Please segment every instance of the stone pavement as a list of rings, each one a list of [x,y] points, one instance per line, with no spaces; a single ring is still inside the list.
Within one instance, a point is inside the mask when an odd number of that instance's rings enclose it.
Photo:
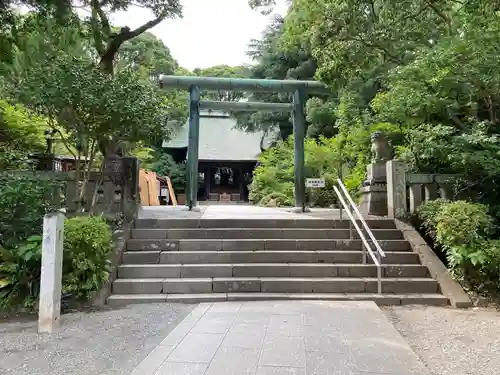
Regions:
[[[188,211],[187,206],[142,206],[139,212],[138,218],[143,219],[241,219],[333,219],[340,219],[340,209],[316,208],[311,208],[309,213],[294,213],[290,207],[264,207],[248,205],[217,205],[199,205],[199,211]],[[364,218],[381,219],[381,217],[365,215]],[[350,220],[344,210],[342,218],[345,220]]]
[[[379,309],[373,302],[283,301],[201,304],[148,355],[130,375],[310,375],[429,375],[428,371]]]

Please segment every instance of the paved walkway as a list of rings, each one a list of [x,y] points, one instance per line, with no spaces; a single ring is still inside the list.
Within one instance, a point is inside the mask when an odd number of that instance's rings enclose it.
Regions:
[[[429,375],[428,371],[379,309],[373,302],[332,302],[314,301],[272,302],[237,303],[201,304],[154,349],[130,375],[326,375]]]
[[[308,213],[296,213],[292,212],[292,208],[279,207],[275,208],[246,205],[204,205],[199,207],[199,211],[188,211],[187,207],[183,206],[143,206],[139,212],[139,218],[166,219],[263,219],[313,219],[317,218],[340,219],[340,209],[312,208]],[[348,220],[348,215],[344,212],[343,219]],[[365,216],[368,218],[374,218],[379,219],[382,217],[377,217]]]

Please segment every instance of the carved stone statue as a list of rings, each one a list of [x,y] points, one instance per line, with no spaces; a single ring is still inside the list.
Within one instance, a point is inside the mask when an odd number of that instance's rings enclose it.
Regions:
[[[372,144],[371,148],[372,158],[372,163],[385,162],[392,159],[393,154],[393,150],[389,140],[388,140],[386,136],[383,132],[377,131],[372,134],[371,137]]]

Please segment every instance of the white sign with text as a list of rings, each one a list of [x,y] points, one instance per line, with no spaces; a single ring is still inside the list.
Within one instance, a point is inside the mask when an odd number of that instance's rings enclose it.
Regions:
[[[306,187],[309,188],[324,188],[325,186],[325,179],[317,178],[307,178],[306,181]]]

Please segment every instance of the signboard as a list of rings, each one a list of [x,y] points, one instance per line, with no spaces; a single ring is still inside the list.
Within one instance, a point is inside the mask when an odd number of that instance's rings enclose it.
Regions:
[[[324,188],[325,186],[325,179],[317,178],[307,178],[306,181],[306,187],[309,188]]]

